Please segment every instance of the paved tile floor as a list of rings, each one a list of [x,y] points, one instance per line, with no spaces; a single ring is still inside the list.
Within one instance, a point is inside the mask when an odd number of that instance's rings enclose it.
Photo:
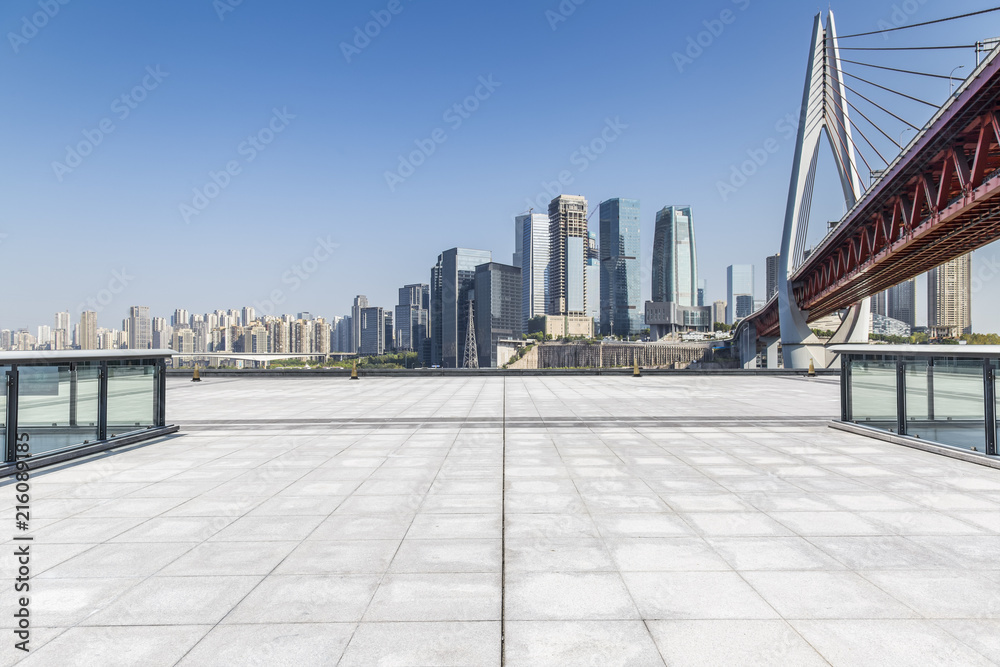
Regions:
[[[683,665],[980,665],[1000,663],[1000,472],[832,430],[826,421],[838,412],[838,385],[828,378],[647,377],[367,379],[357,383],[308,379],[216,379],[197,384],[171,380],[168,396],[169,419],[184,426],[178,437],[34,476],[33,649],[23,665]],[[0,652],[4,665],[19,661],[9,629]],[[0,487],[4,519],[12,522],[13,488]],[[5,596],[2,626],[13,627],[11,595]],[[0,571],[11,581],[14,558],[0,556]]]

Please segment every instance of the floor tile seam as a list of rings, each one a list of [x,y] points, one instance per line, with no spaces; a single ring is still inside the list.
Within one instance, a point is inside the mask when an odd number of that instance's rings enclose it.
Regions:
[[[606,537],[600,525],[595,521],[591,509],[588,504],[584,502],[585,513],[589,520],[596,530],[602,547],[607,557],[615,568],[614,572],[617,576],[617,580],[628,597],[633,609],[639,618],[642,616],[637,602],[610,550]],[[569,477],[578,496],[582,496],[576,477]],[[564,455],[557,449],[560,460],[565,468],[567,467]],[[654,642],[655,647],[655,640],[649,630],[648,626],[644,623],[649,639]],[[594,434],[593,429],[588,429]]]
[[[932,618],[928,620],[934,625],[957,641],[958,643],[982,657],[986,662],[996,664],[995,659],[978,649],[968,641],[948,628],[944,622],[960,620],[982,620],[980,619],[944,619]]]
[[[407,528],[388,562],[386,569],[379,577],[365,606],[359,617],[359,624],[364,621],[365,616],[370,609],[376,595],[383,582],[388,575],[388,571],[398,555],[404,541],[412,528],[413,524],[420,513],[420,509],[426,501],[426,499],[441,473],[448,458],[454,449],[455,443],[459,437],[452,438],[448,451],[439,463],[438,470],[426,492],[422,494],[421,500],[409,522]],[[350,637],[345,645],[344,651],[338,660],[337,665],[341,663],[356,635],[357,627],[355,627]],[[384,462],[375,469],[379,470],[390,457],[385,457]],[[402,444],[392,450],[395,452],[402,448]],[[371,472],[374,474],[375,470]]]
[[[253,586],[234,604],[230,608],[212,627],[208,632],[185,653],[175,665],[179,663],[192,651],[217,627],[221,624],[251,595],[260,587],[260,585],[270,577],[275,575],[276,571],[287,559],[294,552],[316,532],[319,528],[348,498],[353,496],[353,489],[351,494],[340,498],[340,500],[334,508],[327,514],[325,519],[318,522],[308,534],[298,541],[298,546],[294,547],[280,559],[268,573],[262,576],[258,582]],[[365,479],[366,482],[374,472],[381,468],[388,459],[388,457],[384,457],[382,462],[372,470]],[[337,452],[330,460],[334,459],[344,452],[349,450],[351,446],[348,446]],[[284,490],[300,480],[293,480],[281,490]],[[280,491],[267,498],[272,499],[278,495]],[[300,445],[289,451],[292,451],[304,445]],[[347,645],[345,644],[345,652]]]

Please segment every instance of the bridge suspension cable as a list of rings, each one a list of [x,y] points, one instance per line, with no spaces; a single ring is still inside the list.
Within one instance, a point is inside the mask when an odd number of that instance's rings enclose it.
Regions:
[[[914,24],[848,35],[839,36],[839,39],[846,39],[880,34],[897,31],[910,29],[952,21],[995,12],[1000,11],[1000,7],[994,7],[992,8],[958,15]]]
[[[911,47],[837,47],[842,51],[910,51],[933,50],[964,49],[972,49],[977,48],[977,44],[970,44],[968,45],[929,46]]]
[[[856,61],[843,58],[842,57],[841,62],[849,63],[872,68],[910,74],[941,79],[950,80],[953,78],[945,75],[936,74],[889,67]]]

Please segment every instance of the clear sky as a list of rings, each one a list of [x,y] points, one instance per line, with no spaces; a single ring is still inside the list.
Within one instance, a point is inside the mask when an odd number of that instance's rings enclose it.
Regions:
[[[511,262],[514,216],[550,200],[549,191],[586,195],[592,208],[611,197],[638,198],[643,205],[643,297],[649,294],[649,264],[656,211],[669,204],[694,206],[701,277],[707,279],[709,300],[724,298],[726,265],[755,263],[762,298],[765,256],[778,251],[794,143],[781,122],[799,108],[813,16],[828,4],[726,0],[693,3],[656,0],[365,1],[165,0],[8,0],[3,6],[0,81],[5,92],[0,121],[4,206],[0,207],[0,259],[5,283],[0,308],[0,328],[51,324],[54,311],[98,308],[100,326],[119,327],[129,305],[147,305],[166,318],[179,306],[196,313],[280,301],[274,312],[345,315],[355,293],[390,308],[401,284],[427,281],[438,252],[456,246],[493,250],[495,261]],[[845,0],[833,5],[841,35],[990,7],[992,2],[904,2]],[[965,44],[1000,34],[1000,13],[930,27],[850,40],[854,45],[895,46]],[[959,51],[854,53],[852,58],[908,69],[966,76],[976,63],[972,49]],[[815,228],[843,216],[843,203],[825,146],[813,211]],[[858,74],[940,103],[948,96],[948,82],[855,67]],[[973,296],[976,331],[1000,331],[1000,279],[986,280]],[[744,184],[723,196],[718,185],[771,138],[778,147]],[[921,126],[932,111],[868,87],[865,93]],[[894,138],[906,127],[857,103]],[[997,248],[977,252],[973,271],[987,270]],[[888,142],[867,131],[885,154]]]

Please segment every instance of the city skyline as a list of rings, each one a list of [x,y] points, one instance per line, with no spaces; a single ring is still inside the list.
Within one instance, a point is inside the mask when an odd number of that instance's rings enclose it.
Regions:
[[[564,56],[568,44],[625,24],[616,9],[588,3],[555,23],[534,3],[470,8],[454,3],[438,14],[407,9],[349,63],[341,48],[378,8],[304,4],[311,26],[274,7],[242,5],[221,17],[209,7],[177,7],[174,14],[141,16],[98,5],[79,12],[69,7],[11,57],[5,76],[12,90],[49,79],[50,88],[15,110],[1,132],[23,164],[4,167],[12,201],[5,220],[0,220],[0,262],[32,280],[4,302],[3,327],[35,327],[53,312],[91,303],[115,316],[131,303],[149,304],[154,312],[167,312],[178,303],[206,312],[223,303],[259,303],[259,310],[340,312],[357,292],[389,306],[399,285],[423,278],[425,258],[453,245],[493,249],[499,258],[508,253],[510,217],[560,193],[579,192],[595,203],[624,194],[654,205],[683,199],[699,209],[701,273],[709,279],[706,304],[723,297],[725,266],[753,262],[762,282],[764,257],[776,252],[791,157],[790,120],[797,107],[812,7],[762,7],[741,1],[730,5],[736,19],[695,58],[686,55],[689,45],[716,17],[703,6],[651,7],[630,43]],[[625,73],[619,93],[541,112],[522,102],[533,95],[569,94],[605,67]],[[838,23],[845,34],[892,21],[892,10],[852,1],[838,4]],[[822,152],[814,219],[837,219],[842,214],[827,154]],[[265,36],[303,31],[296,43],[322,42],[331,56],[321,70],[303,64],[303,47],[279,52]],[[982,297],[974,300],[973,322],[984,331],[1000,330],[1000,316],[987,306],[1000,295],[1000,283],[983,279]],[[71,172],[53,172],[99,125],[105,115],[115,126]],[[493,56],[514,36],[534,38],[540,51],[501,63]],[[30,249],[40,247],[55,230],[60,240],[46,273],[32,265]],[[782,49],[754,49],[757,31],[765,25],[791,36]],[[936,71],[971,62],[965,54],[935,54],[914,63]],[[943,33],[965,43],[984,37],[974,20],[942,26]],[[437,41],[466,51],[468,57],[441,64],[430,44]],[[937,101],[947,94],[947,82],[916,82],[913,92]],[[8,28],[16,32],[37,3],[12,2]],[[973,256],[973,276],[993,275],[993,247]],[[232,77],[231,94],[188,105],[224,77]],[[184,239],[168,253],[136,252],[164,235]],[[490,24],[495,32],[485,39],[455,29],[470,19]],[[642,219],[642,266],[651,257],[654,220]],[[377,250],[371,249],[370,225],[351,222],[373,218],[388,226]],[[412,155],[440,126],[446,140],[415,162]],[[691,102],[673,106],[664,82],[686,87]],[[562,78],[530,66],[540,58],[562,68]],[[741,108],[741,123],[726,123],[723,109]],[[182,203],[198,209],[187,224],[177,210]],[[390,101],[399,94],[415,100],[403,110]],[[173,46],[181,30],[191,49],[180,52]],[[190,271],[178,272],[177,253],[191,260]],[[470,225],[460,209],[486,212]],[[386,172],[402,174],[393,191],[386,185]],[[117,43],[130,36],[114,53],[93,43]],[[359,99],[353,106],[336,103],[347,93]],[[918,321],[926,318],[924,299],[918,298]],[[135,60],[116,58],[124,45]],[[70,54],[78,68],[61,71]],[[642,280],[643,300],[650,297],[648,280]],[[712,137],[699,129],[713,122]],[[434,230],[414,237],[410,229]]]

